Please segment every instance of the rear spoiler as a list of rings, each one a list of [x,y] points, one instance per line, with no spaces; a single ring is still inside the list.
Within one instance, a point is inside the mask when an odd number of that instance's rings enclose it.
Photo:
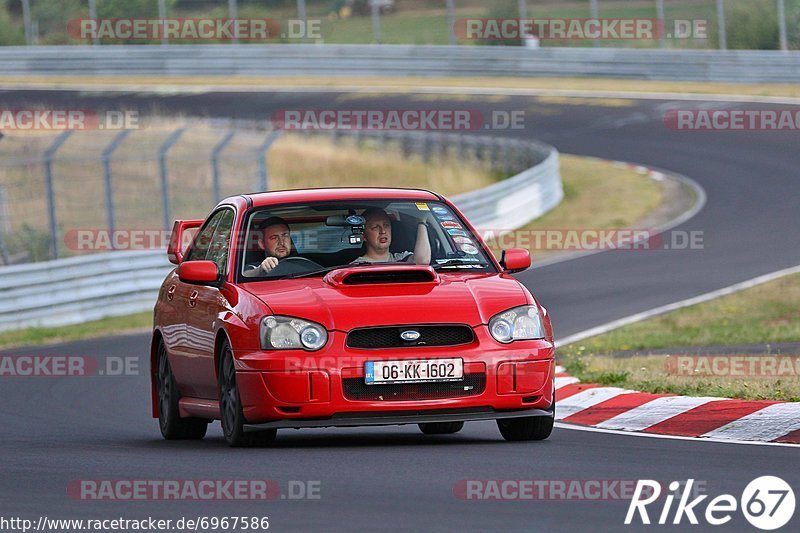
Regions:
[[[184,252],[187,244],[185,234],[187,230],[195,229],[201,227],[204,221],[201,219],[199,220],[176,220],[170,237],[170,241],[167,249],[167,253],[169,261],[174,264],[180,264],[184,258]]]

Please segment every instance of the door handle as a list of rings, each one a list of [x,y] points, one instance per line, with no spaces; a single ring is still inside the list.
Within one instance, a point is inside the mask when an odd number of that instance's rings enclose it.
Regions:
[[[199,293],[197,290],[193,290],[188,299],[189,306],[191,307],[195,307],[198,299]]]
[[[167,299],[171,301],[173,300],[176,290],[176,286],[174,285],[170,287],[167,292]]]

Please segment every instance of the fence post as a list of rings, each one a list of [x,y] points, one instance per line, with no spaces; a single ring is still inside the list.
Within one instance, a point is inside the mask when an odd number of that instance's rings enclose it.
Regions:
[[[165,22],[166,16],[166,7],[165,0],[158,0],[158,6],[159,18],[161,23],[160,27],[161,35],[161,44],[166,45],[169,41],[166,32],[166,26]]]
[[[229,19],[234,21],[237,17],[237,0],[228,0]],[[232,27],[234,28],[232,33],[232,37],[231,42],[236,45],[239,41],[238,37],[237,27],[236,23],[234,22]]]
[[[519,18],[522,20],[527,20],[528,17],[527,12],[527,0],[518,0],[518,8]]]
[[[33,44],[33,40],[31,20],[30,4],[30,0],[22,0],[23,22],[26,45],[29,46]]]
[[[6,209],[6,199],[5,186],[0,183],[0,257],[5,265],[11,264],[9,254],[4,242],[4,234],[9,231],[9,226],[8,217]]]
[[[599,10],[597,0],[590,0],[590,17],[595,20],[599,19]],[[592,43],[594,47],[599,46],[599,39],[595,38]]]
[[[174,131],[159,148],[159,164],[162,200],[163,222],[163,229],[168,230],[172,227],[170,193],[168,179],[168,171],[166,158],[168,152],[184,132],[186,128],[181,128]]]
[[[380,7],[378,2],[371,2],[371,15],[372,19],[373,39],[375,44],[381,44],[380,12],[378,7]]]
[[[492,139],[490,142],[490,170],[494,173],[497,169],[498,162],[500,155],[500,145],[501,141],[499,139]]]
[[[303,23],[303,33],[302,42],[308,42],[308,25],[305,0],[297,0],[297,5],[298,17]]]
[[[718,27],[719,37],[719,46],[720,50],[727,50],[727,36],[725,15],[724,0],[716,0],[717,10]]]
[[[420,143],[421,153],[421,157],[422,161],[426,163],[430,162],[431,156],[431,144],[430,140],[426,138],[425,133],[419,135],[418,139],[422,142]]]
[[[448,42],[451,46],[456,44],[456,38],[454,24],[455,26],[455,0],[446,0],[447,13],[448,35]]]
[[[115,213],[113,193],[111,165],[111,158],[114,152],[125,139],[130,134],[131,130],[124,130],[117,134],[114,138],[102,152],[101,158],[103,169],[105,191],[108,229],[111,236],[113,236],[115,229]],[[114,249],[114,243],[115,239],[112,238],[111,243],[112,249]]]
[[[96,0],[88,0],[89,10],[89,15],[90,19],[95,20],[97,19]],[[99,38],[95,30],[95,35],[93,35],[92,40],[92,45],[99,45],[100,43]]]
[[[219,155],[228,145],[232,140],[236,133],[235,130],[230,130],[214,148],[211,155],[212,171],[212,184],[214,201],[215,205],[221,201],[221,184],[219,168]]]
[[[260,192],[266,192],[268,189],[268,179],[266,155],[267,152],[271,146],[278,138],[281,134],[281,130],[274,130],[269,133],[262,144],[260,145],[258,153],[258,165],[259,179],[258,188]]]
[[[666,22],[665,13],[664,0],[656,0],[657,21],[659,26],[658,30],[660,34],[659,37],[659,48],[666,48]]]
[[[781,50],[786,52],[788,49],[787,24],[786,18],[785,1],[783,0],[778,0],[778,9],[780,42]]]
[[[52,170],[52,165],[55,154],[74,132],[74,130],[66,130],[60,134],[50,146],[46,150],[43,157],[45,180],[45,186],[47,199],[49,228],[50,236],[50,251],[52,259],[57,259],[59,255],[57,218]]]

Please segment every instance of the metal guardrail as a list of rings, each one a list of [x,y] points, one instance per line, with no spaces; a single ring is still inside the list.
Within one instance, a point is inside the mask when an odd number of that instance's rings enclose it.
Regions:
[[[111,316],[120,316],[152,309],[159,288],[164,278],[173,267],[167,260],[164,250],[109,252],[30,264],[0,267],[0,332],[29,327],[44,327],[74,324]],[[482,189],[457,195],[452,199],[475,226],[484,229],[515,229],[542,215],[560,203],[563,193],[557,149],[544,144],[524,141],[506,140],[501,149],[516,152],[519,161],[526,161],[533,166],[507,179]],[[480,137],[462,138],[456,135],[438,136],[438,140],[457,144],[450,148],[485,150]],[[415,141],[417,148],[430,145],[421,141],[425,135],[401,134],[395,140]],[[482,139],[497,146],[497,139]]]
[[[135,252],[114,252],[56,260],[47,262],[11,266],[0,268],[0,331],[5,331],[37,326],[47,327],[75,324],[111,316],[119,316],[151,309],[161,283],[171,268],[163,251],[139,251]]]
[[[284,76],[303,75],[326,76],[433,76],[594,77],[694,81],[781,83],[800,83],[800,51],[746,51],[571,48],[546,47],[535,49],[520,47],[490,46],[342,45],[298,45],[135,45],[0,47],[0,76],[88,75],[197,76]]]

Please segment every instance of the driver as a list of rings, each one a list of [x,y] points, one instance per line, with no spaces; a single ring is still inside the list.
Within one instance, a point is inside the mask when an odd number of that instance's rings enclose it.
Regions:
[[[259,249],[264,252],[265,259],[259,264],[246,265],[243,275],[247,277],[257,277],[268,273],[277,267],[280,260],[296,253],[291,236],[291,231],[286,221],[279,217],[270,217],[257,225],[256,243]]]
[[[352,262],[355,263],[410,262],[420,265],[429,265],[431,258],[431,250],[427,228],[424,220],[419,221],[417,227],[417,236],[414,251],[394,252],[390,251],[392,239],[392,227],[390,218],[384,210],[379,208],[368,208],[361,214],[365,219],[364,234],[366,253]]]

